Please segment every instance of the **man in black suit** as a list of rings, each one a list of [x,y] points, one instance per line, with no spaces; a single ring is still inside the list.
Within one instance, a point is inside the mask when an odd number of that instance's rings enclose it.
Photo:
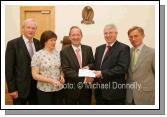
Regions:
[[[60,54],[61,56],[61,61],[62,67],[65,77],[65,82],[66,88],[65,86],[66,96],[66,104],[75,105],[73,104],[87,105],[91,104],[91,100],[92,90],[85,87],[85,84],[89,84],[93,82],[93,78],[83,77],[78,77],[78,73],[80,68],[83,68],[92,69],[94,60],[93,55],[93,53],[91,47],[84,45],[81,44],[82,34],[82,32],[80,28],[76,26],[74,26],[70,28],[69,37],[71,41],[72,44],[71,45],[66,47],[63,49],[62,50]]]
[[[126,81],[125,79],[125,75],[128,69],[130,61],[130,50],[129,46],[125,45],[126,44],[121,43],[116,40],[117,36],[117,29],[115,25],[113,24],[108,24],[110,25],[106,25],[104,29],[104,36],[106,43],[106,44],[101,45],[96,48],[95,57],[95,63],[96,83],[99,84],[100,87],[96,87],[95,94],[96,100],[96,104],[115,105],[121,105],[125,103],[126,88],[125,85]]]
[[[36,80],[35,82],[32,78],[31,67],[31,58],[35,52],[39,50],[40,48],[39,42],[37,39],[33,38],[35,34],[37,27],[37,26],[34,20],[32,19],[27,19],[23,22],[22,29],[22,36],[19,37],[8,42],[7,45],[5,57],[5,72],[8,89],[9,94],[13,99],[13,104],[16,105],[33,104],[33,105],[36,104],[37,100],[36,95]]]

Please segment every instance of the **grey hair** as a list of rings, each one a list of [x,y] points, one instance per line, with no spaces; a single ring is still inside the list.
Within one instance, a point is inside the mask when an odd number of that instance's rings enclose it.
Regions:
[[[113,29],[117,32],[118,32],[117,29],[116,25],[112,24],[107,24],[106,26],[105,24],[104,30],[107,29]]]
[[[31,21],[32,23],[33,21],[37,29],[37,24],[35,20],[31,18],[27,18],[29,19],[24,20],[22,24],[22,28],[24,28],[27,23]]]

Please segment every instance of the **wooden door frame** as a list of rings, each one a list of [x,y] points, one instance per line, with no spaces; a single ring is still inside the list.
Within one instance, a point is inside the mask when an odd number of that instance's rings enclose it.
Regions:
[[[20,32],[21,34],[22,24],[25,19],[25,15],[24,12],[27,11],[33,11],[31,12],[36,11],[43,11],[50,10],[51,12],[51,30],[55,31],[55,6],[21,6],[20,9]]]

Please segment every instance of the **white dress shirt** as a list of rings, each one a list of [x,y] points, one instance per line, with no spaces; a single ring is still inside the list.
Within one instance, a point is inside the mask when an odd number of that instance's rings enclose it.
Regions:
[[[23,34],[23,39],[26,45],[27,49],[28,51],[29,49],[29,39],[27,39]],[[32,40],[32,45],[34,54],[36,51],[33,39]]]
[[[72,45],[73,51],[74,49],[75,54],[77,54],[76,51],[79,47],[80,51],[81,62],[82,64],[82,52],[81,45],[78,47],[74,47],[76,46]]]
[[[143,42],[141,45],[136,48],[133,47],[133,51],[135,49],[137,49],[137,52],[138,56],[137,54],[138,58],[144,45]]]

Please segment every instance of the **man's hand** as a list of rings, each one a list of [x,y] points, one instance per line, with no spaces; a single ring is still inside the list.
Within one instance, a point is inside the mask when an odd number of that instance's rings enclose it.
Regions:
[[[83,67],[81,68],[83,69],[89,69],[89,66],[85,66]]]
[[[94,71],[96,78],[102,78],[102,74],[101,71]]]
[[[18,91],[13,92],[9,93],[8,94],[14,99],[18,98]]]
[[[85,77],[84,82],[84,84],[88,84],[86,83],[91,84],[92,84],[92,83],[94,80],[94,78],[89,77]]]
[[[51,84],[55,87],[57,87],[61,84],[60,81],[51,79]]]

